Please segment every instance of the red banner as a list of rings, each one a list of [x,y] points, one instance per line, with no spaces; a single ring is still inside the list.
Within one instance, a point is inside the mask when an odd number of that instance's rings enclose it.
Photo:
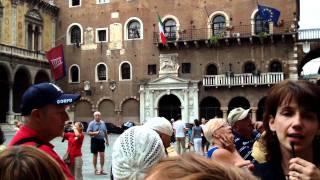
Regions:
[[[56,81],[66,76],[66,70],[64,61],[63,46],[62,44],[56,47],[51,49],[50,51],[46,52],[46,58],[48,59],[53,76]]]

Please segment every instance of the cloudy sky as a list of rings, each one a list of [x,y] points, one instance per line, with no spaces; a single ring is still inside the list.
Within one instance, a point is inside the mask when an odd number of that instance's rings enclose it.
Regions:
[[[320,15],[320,1],[318,0],[300,0],[300,19],[299,26],[300,24],[300,29],[320,28],[320,19],[319,21]],[[309,62],[303,67],[303,71],[302,74],[306,75],[313,74],[317,74],[320,66],[320,57]]]
[[[320,13],[320,1],[318,0],[300,0],[300,23],[299,21],[300,29],[301,29],[320,28],[320,19],[319,21]]]

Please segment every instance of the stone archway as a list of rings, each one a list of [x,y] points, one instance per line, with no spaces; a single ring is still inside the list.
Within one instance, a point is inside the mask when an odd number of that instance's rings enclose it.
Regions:
[[[139,102],[135,99],[132,98],[125,101],[122,105],[122,121],[125,122],[129,121],[137,123],[139,122]]]
[[[265,106],[265,103],[266,97],[262,97],[264,98],[261,98],[258,104],[257,115],[257,119],[255,120],[260,121],[264,120],[263,119],[263,115]]]
[[[312,50],[307,54],[305,55],[301,61],[298,66],[298,75],[300,76],[303,69],[301,68],[305,67],[303,66],[312,60],[320,57],[320,48],[317,48]]]
[[[248,100],[244,97],[238,96],[239,97],[235,97],[229,102],[228,109],[228,113],[233,109],[238,107],[242,107],[242,108],[246,109],[250,108],[250,104]]]
[[[34,84],[36,84],[46,82],[50,82],[50,79],[48,75],[45,71],[41,70],[39,71],[38,71],[35,77]]]
[[[164,117],[169,120],[173,118],[174,119],[175,119],[179,116],[181,116],[181,103],[178,97],[172,94],[168,95],[166,95],[162,96],[158,103],[158,113],[159,117]]]
[[[75,118],[74,121],[89,122],[94,119],[93,118],[92,105],[88,101],[82,100],[81,100],[75,104],[74,118],[75,116],[76,120]]]
[[[221,109],[220,111],[221,106],[220,102],[214,97],[205,97],[200,103],[200,118],[211,119],[215,117],[220,117],[221,119],[223,115]]]
[[[9,109],[9,90],[10,86],[9,79],[9,73],[6,67],[0,65],[0,100],[1,98],[0,105],[0,123],[5,123],[6,121],[6,116]]]
[[[21,111],[20,107],[23,94],[31,84],[31,81],[29,71],[28,73],[27,69],[21,68],[17,70],[15,74],[13,88],[13,111],[16,113],[20,113]]]
[[[101,112],[102,116],[105,121],[114,123],[116,122],[116,118],[115,107],[114,102],[109,99],[105,99],[101,101],[98,106],[98,110]]]

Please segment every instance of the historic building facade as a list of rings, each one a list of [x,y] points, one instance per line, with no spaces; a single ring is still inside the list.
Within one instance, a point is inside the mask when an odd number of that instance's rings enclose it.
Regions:
[[[82,0],[55,0],[55,5],[60,8],[59,18],[57,22],[57,36],[56,43],[64,45],[65,58],[67,65],[68,76],[62,81],[58,82],[65,91],[81,92],[82,96],[81,101],[70,108],[74,114],[74,120],[83,121],[90,121],[93,111],[97,110],[101,111],[104,119],[117,124],[130,120],[141,123],[153,116],[164,116],[169,119],[181,115],[184,122],[192,122],[196,118],[226,117],[228,112],[233,108],[239,106],[252,109],[253,120],[260,120],[262,116],[264,98],[270,86],[288,78],[297,80],[299,73],[299,51],[301,47],[297,43],[297,25],[299,17],[299,1],[275,1],[269,0],[259,1],[260,4],[278,9],[281,13],[278,23],[265,22],[259,14],[256,1],[225,0],[219,1],[199,1],[177,0],[173,1],[131,0],[98,0],[89,2]],[[158,14],[163,23],[167,42],[164,46],[160,41],[158,30]]]
[[[47,82],[52,80],[48,63],[44,55],[44,52],[55,46],[55,29],[59,8],[41,0],[2,0],[0,3],[0,123],[12,123],[14,119],[20,119],[20,109],[21,97],[24,92],[31,84],[43,82]]]

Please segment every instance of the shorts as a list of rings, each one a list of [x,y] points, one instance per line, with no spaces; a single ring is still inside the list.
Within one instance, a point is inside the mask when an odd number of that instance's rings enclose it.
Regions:
[[[96,154],[99,152],[104,152],[105,150],[105,140],[103,139],[91,138],[91,153]]]

